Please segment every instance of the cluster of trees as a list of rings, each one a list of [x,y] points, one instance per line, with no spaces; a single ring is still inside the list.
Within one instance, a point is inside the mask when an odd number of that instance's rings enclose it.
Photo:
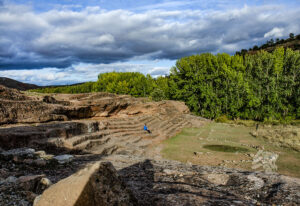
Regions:
[[[237,55],[231,56],[225,53],[215,55],[208,53],[190,56],[179,59],[171,70],[170,76],[164,77],[159,77],[155,79],[148,75],[144,75],[137,72],[127,72],[121,73],[115,72],[99,74],[97,82],[90,82],[80,85],[51,88],[45,88],[34,90],[40,92],[71,93],[94,92],[100,91],[121,94],[129,94],[136,97],[150,97],[155,100],[170,99],[184,101],[194,113],[209,118],[217,118],[224,115],[232,119],[237,118],[259,120],[259,121],[277,119],[300,119],[300,52],[282,48],[278,48],[271,53],[264,51],[260,51],[252,55],[247,55],[243,56]]]
[[[214,118],[225,115],[231,118],[236,118],[260,120],[273,119],[300,118],[300,52],[289,49],[277,48],[272,54],[265,51],[261,51],[253,55],[239,56],[240,55],[231,56],[227,54],[219,54],[215,55],[209,54],[204,54],[185,57],[177,61],[176,66],[172,70],[170,77],[173,85],[177,86],[172,91],[172,98],[185,101],[192,111],[202,116],[210,118]]]
[[[72,94],[81,93],[85,93],[92,92],[93,90],[94,82],[86,82],[86,83],[74,85],[66,86],[60,86],[54,87],[56,86],[48,87],[43,87],[36,89],[30,90],[30,91],[42,93],[68,93]]]
[[[99,92],[102,91],[119,94],[127,94],[131,95],[135,97],[150,97],[153,99],[158,101],[163,99],[167,99],[170,97],[166,95],[169,94],[168,89],[169,89],[168,84],[168,79],[164,77],[159,77],[156,79],[152,78],[151,75],[144,75],[138,72],[111,72],[109,73],[103,73],[98,75],[98,81],[94,85],[93,91]]]
[[[94,82],[88,82],[81,84],[77,85],[65,86],[52,87],[40,88],[32,90],[31,91],[43,93],[69,93],[74,94],[78,93],[99,92],[106,92],[120,94],[127,94],[131,95],[135,97],[150,97],[154,100],[158,101],[164,99],[169,99],[170,97],[166,95],[169,94],[168,89],[168,79],[164,77],[159,77],[155,79],[150,76],[152,75],[144,75],[138,72],[111,72],[107,73],[103,73],[98,75],[98,81]]]
[[[254,45],[253,48],[246,49],[242,49],[241,51],[236,52],[236,54],[240,55],[244,55],[248,53],[250,51],[257,51],[263,49],[272,49],[273,47],[285,45],[283,44],[296,40],[300,40],[300,34],[295,36],[293,33],[290,33],[289,36],[289,38],[285,39],[281,39],[277,38],[274,40],[273,38],[269,40],[264,44],[263,44],[260,46]],[[291,45],[289,45],[289,48],[293,48],[295,50],[300,50],[300,46],[299,43],[295,42],[295,44]]]

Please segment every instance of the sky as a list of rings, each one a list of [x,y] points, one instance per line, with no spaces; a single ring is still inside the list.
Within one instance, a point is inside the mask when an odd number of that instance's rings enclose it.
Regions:
[[[141,1],[133,0],[0,0],[0,76],[38,85],[59,85],[90,81],[96,81],[99,73],[115,71],[120,72],[130,71],[150,74],[154,77],[162,75],[168,75],[171,68],[180,57],[208,52],[215,54],[225,52],[233,55],[237,51],[265,43],[268,39],[287,38],[290,33],[300,34],[300,0],[200,0],[145,0]]]

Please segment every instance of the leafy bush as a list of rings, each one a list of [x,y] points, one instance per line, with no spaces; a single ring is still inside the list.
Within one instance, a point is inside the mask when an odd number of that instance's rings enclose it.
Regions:
[[[157,88],[153,90],[150,94],[150,98],[155,101],[160,101],[166,99],[166,97],[164,91],[161,89]]]
[[[229,123],[230,120],[228,119],[226,115],[223,115],[215,119],[216,122],[223,123]]]

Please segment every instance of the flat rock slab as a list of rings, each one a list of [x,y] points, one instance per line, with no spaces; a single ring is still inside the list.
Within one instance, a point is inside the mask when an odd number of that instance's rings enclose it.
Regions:
[[[72,161],[73,157],[73,155],[59,155],[52,158],[58,161],[58,163],[63,164],[67,163]]]
[[[171,206],[188,205],[268,205],[276,204],[289,205],[300,205],[300,179],[294,178],[290,178],[276,174],[268,174],[260,172],[241,171],[241,170],[219,167],[189,165],[167,160],[153,160],[145,159],[130,165],[118,164],[120,162],[132,159],[132,156],[126,156],[116,155],[112,156],[108,159],[119,161],[112,163],[117,166],[122,165],[118,172],[120,177],[127,185],[134,195],[137,200],[139,205],[167,205]]]
[[[150,160],[140,156],[128,155],[109,155],[111,156],[101,158],[101,162],[95,163],[60,181],[46,190],[35,202],[35,206],[66,206],[129,205],[147,205],[151,206],[160,205],[172,206],[191,205],[270,205],[274,204],[287,205],[300,205],[300,180],[296,178],[292,178],[276,174],[268,174],[260,172],[241,171],[241,170],[218,167],[190,165],[180,163],[175,161],[163,160]],[[21,182],[31,183],[33,180],[41,178],[38,176],[28,176],[20,178]],[[112,162],[116,169],[107,160]]]
[[[135,205],[136,201],[130,191],[126,189],[125,185],[119,178],[116,171],[110,162],[102,162],[101,164],[98,162],[83,169],[71,176],[60,181],[49,188],[36,200],[34,206],[91,206],[130,205]]]
[[[33,155],[35,152],[35,150],[30,148],[16,148],[18,149],[7,150],[9,151],[4,151],[0,154],[5,157],[10,156],[22,156]]]

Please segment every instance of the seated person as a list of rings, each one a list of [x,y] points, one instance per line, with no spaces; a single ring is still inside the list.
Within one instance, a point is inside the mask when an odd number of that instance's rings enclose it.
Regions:
[[[144,130],[148,132],[149,133],[151,133],[150,129],[149,131],[146,124],[144,124]]]

